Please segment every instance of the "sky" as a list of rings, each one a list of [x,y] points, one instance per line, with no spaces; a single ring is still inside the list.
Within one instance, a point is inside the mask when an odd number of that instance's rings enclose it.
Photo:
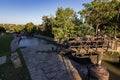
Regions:
[[[42,22],[42,16],[50,16],[50,15],[54,16],[56,12],[59,7],[66,8],[68,7],[73,9],[77,12],[81,10],[82,8],[83,10],[83,8],[82,4],[84,3],[88,3],[92,1],[93,0],[0,0],[0,23],[5,24],[5,23],[10,24],[25,24],[29,22],[33,22],[35,24],[41,24]]]

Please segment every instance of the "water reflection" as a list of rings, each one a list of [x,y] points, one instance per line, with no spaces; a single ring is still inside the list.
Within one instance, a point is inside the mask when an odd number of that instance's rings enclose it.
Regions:
[[[22,37],[21,37],[21,40],[19,42],[19,47],[27,46],[25,47],[30,46],[35,46],[40,45],[41,42],[42,44],[47,43],[43,40],[38,38],[30,37],[32,38]]]

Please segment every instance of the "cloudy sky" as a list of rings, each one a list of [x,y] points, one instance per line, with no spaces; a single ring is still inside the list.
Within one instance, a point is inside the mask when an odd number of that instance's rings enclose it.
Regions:
[[[41,20],[42,16],[46,15],[50,16],[48,15],[55,15],[55,13],[57,9],[57,8],[61,7],[66,8],[68,7],[73,9],[77,12],[83,8],[82,4],[84,3],[88,3],[92,1],[93,0],[0,0],[0,23],[19,24],[26,24],[28,22],[33,22],[35,24],[39,24],[43,21]]]

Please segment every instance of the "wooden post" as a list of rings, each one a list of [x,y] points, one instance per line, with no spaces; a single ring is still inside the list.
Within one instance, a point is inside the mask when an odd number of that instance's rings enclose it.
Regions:
[[[90,79],[91,80],[109,80],[109,73],[106,69],[105,67],[96,65],[91,65],[89,69]]]
[[[115,44],[115,50],[117,50],[117,40],[114,41],[116,41]]]
[[[102,52],[98,54],[97,57],[97,64],[100,65],[101,65],[103,54],[103,52]]]
[[[110,45],[109,44],[110,42],[108,40],[107,45],[107,47],[106,52],[107,52]]]
[[[98,31],[99,25],[98,23],[96,26],[96,35],[98,35]]]
[[[120,54],[119,56],[119,64],[120,62]]]

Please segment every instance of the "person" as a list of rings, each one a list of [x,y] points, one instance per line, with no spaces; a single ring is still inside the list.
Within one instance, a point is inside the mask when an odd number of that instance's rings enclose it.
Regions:
[[[54,51],[54,47],[52,47],[52,51]]]

